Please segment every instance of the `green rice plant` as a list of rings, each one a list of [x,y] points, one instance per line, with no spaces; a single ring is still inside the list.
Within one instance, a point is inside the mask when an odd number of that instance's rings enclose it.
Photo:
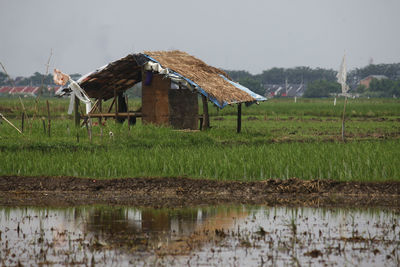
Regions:
[[[376,100],[379,108],[371,107],[371,103],[366,100],[360,100],[356,109],[357,114],[364,114],[372,110],[376,114],[384,114],[390,117],[351,117],[347,123],[348,143],[337,142],[340,129],[340,117],[317,116],[318,112],[328,112],[330,108],[318,107],[328,104],[328,100],[310,100],[302,99],[295,103],[284,100],[276,100],[249,107],[243,115],[242,133],[236,134],[236,116],[229,113],[229,106],[225,114],[211,116],[211,130],[200,132],[188,132],[176,131],[169,127],[162,127],[151,125],[142,125],[140,121],[128,131],[127,123],[120,124],[112,120],[107,120],[105,126],[93,126],[91,141],[85,127],[76,128],[71,120],[61,112],[52,118],[51,137],[46,134],[41,116],[35,120],[25,122],[25,131],[22,135],[3,122],[0,126],[0,175],[58,175],[102,178],[152,176],[164,177],[171,176],[183,176],[222,180],[262,180],[272,178],[331,179],[347,181],[371,181],[398,180],[400,176],[399,152],[400,144],[400,127],[398,123],[399,109],[392,106],[400,104],[395,100]],[[11,119],[18,128],[21,122],[18,115]],[[292,105],[303,104],[304,109],[299,111]],[[56,100],[62,105],[69,105],[67,100]],[[276,105],[275,110],[267,105]],[[43,118],[47,128],[47,117]],[[312,112],[316,115],[303,115]]]

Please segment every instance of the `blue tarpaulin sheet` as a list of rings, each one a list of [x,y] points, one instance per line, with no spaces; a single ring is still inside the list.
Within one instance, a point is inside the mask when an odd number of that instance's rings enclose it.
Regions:
[[[268,99],[264,97],[257,94],[250,90],[246,87],[245,87],[238,83],[232,81],[226,78],[225,76],[221,75],[219,75],[223,78],[228,82],[233,85],[237,88],[247,93],[252,96],[252,97],[256,99],[256,101],[265,101]]]

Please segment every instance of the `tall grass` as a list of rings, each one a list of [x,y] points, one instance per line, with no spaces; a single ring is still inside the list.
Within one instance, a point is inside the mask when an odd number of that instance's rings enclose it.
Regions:
[[[344,103],[344,99],[339,98],[335,107],[333,104],[333,99],[306,99],[298,98],[295,104],[293,98],[280,99],[271,99],[258,105],[252,105],[244,109],[243,109],[246,115],[264,115],[273,117],[276,116],[286,116],[305,117],[309,116],[324,117],[341,117]],[[377,117],[398,116],[400,113],[400,99],[349,99],[346,112],[346,117]],[[215,108],[211,108],[211,114],[216,115],[235,115],[237,112],[235,106],[229,107],[229,106],[220,111]]]
[[[335,142],[340,130],[340,120],[314,115],[316,119],[304,118],[302,114],[317,114],[333,108],[333,104],[325,100],[293,103],[286,100],[273,101],[257,105],[244,109],[242,134],[235,134],[236,117],[231,115],[229,110],[212,115],[212,128],[204,132],[187,132],[175,131],[171,128],[143,125],[139,122],[128,131],[127,123],[121,125],[109,119],[103,128],[103,134],[101,138],[99,126],[93,128],[93,138],[90,142],[85,128],[74,129],[73,122],[66,117],[60,117],[52,119],[51,138],[44,133],[42,120],[34,120],[31,126],[26,122],[25,134],[21,135],[4,123],[0,125],[0,175],[59,175],[101,178],[151,176],[183,176],[224,180],[241,180],[246,181],[273,178],[331,179],[348,181],[352,180],[365,181],[400,180],[400,127],[398,121],[400,113],[398,100],[379,100],[375,106],[366,100],[354,103],[356,111],[363,114],[368,110],[373,110],[374,114],[394,116],[384,120],[376,120],[377,116],[353,121],[348,124],[347,132],[353,136],[348,143]],[[20,122],[17,117],[11,121],[19,127]],[[60,100],[59,106],[68,105],[68,101]],[[113,137],[109,138],[109,132],[113,132]],[[76,137],[77,133],[80,137],[78,143]],[[51,106],[57,106],[52,102]],[[270,115],[270,111],[276,114]]]
[[[74,129],[69,136],[61,129],[68,125],[68,120],[56,126],[52,138],[48,138],[38,127],[31,136],[6,138],[3,135],[0,143],[0,174],[17,175],[60,175],[104,178],[150,176],[184,176],[222,180],[253,180],[296,177],[304,179],[324,179],[369,181],[400,180],[400,143],[398,139],[381,141],[377,140],[348,142],[350,143],[313,141],[305,142],[291,142],[275,143],[251,133],[238,135],[229,130],[222,134],[222,129],[212,129],[207,132],[188,133],[175,131],[169,128],[137,125],[129,133],[124,125],[112,125],[106,128],[102,139],[97,134],[91,144],[86,136],[85,129],[80,129],[80,143],[76,142]],[[108,137],[107,129],[114,132],[114,138]]]
[[[141,146],[101,146],[94,149],[82,146],[73,149],[56,147],[48,148],[32,148],[16,151],[4,149],[0,152],[1,159],[0,174],[35,175],[60,175],[105,178],[120,177],[159,176],[184,176],[222,180],[259,180],[271,178],[280,178],[284,179],[294,177],[305,179],[324,179],[370,181],[399,180],[400,174],[400,142],[396,140],[385,142],[356,142],[347,144],[339,143],[292,143],[260,145],[243,145],[227,147],[220,145],[180,145],[176,147],[172,145],[162,145],[158,144],[151,147]]]

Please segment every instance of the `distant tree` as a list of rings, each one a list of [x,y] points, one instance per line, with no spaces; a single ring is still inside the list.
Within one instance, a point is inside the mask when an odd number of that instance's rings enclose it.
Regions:
[[[388,77],[389,79],[394,80],[400,79],[400,63],[396,63],[392,64],[371,64],[363,68],[357,68],[351,71],[349,71],[348,76],[348,80],[354,80],[357,82],[366,77],[372,75],[384,75]]]
[[[263,71],[261,74],[257,75],[264,84],[280,84],[284,83],[286,78],[285,73],[285,69],[281,68],[271,68],[273,69]]]
[[[262,87],[261,82],[256,79],[250,77],[248,78],[243,78],[238,80],[239,83],[244,86],[248,88],[252,91],[258,94],[263,95],[264,95],[265,91]]]
[[[32,76],[26,77],[18,77],[15,79],[16,83],[16,85],[23,86],[31,86],[29,85],[35,86],[39,86],[43,84],[44,85],[54,86],[55,85],[54,83],[52,74],[45,75],[38,72],[35,72]]]
[[[4,86],[6,85],[10,85],[10,82],[7,75],[3,72],[0,72],[0,85]]]
[[[312,98],[327,97],[331,94],[334,93],[340,93],[341,89],[340,84],[336,82],[333,82],[325,80],[318,80],[312,82],[308,84],[306,91],[305,91],[303,96],[306,97]]]
[[[235,71],[237,70],[223,70],[235,81],[237,81],[241,79],[250,78],[254,78],[252,74],[247,71],[241,70]]]
[[[400,95],[400,80],[380,79],[382,80],[374,79],[373,79],[370,84],[368,89],[365,93],[365,94],[373,96],[384,97],[394,97],[392,96],[399,97]]]

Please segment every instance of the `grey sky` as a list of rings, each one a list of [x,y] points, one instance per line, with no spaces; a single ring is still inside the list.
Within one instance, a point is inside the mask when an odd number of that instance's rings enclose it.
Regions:
[[[203,60],[210,65],[227,69],[246,70],[255,73],[274,67],[287,67],[304,66],[330,68],[338,69],[344,52],[346,52],[348,68],[362,67],[368,64],[369,59],[373,58],[375,64],[400,62],[400,36],[398,28],[400,24],[400,0],[268,0],[264,1],[248,0],[205,0],[199,1],[171,0],[167,1],[105,0],[82,1],[76,0],[61,1],[55,0],[0,0],[0,61],[4,64],[11,75],[30,75],[36,71],[43,72],[51,47],[54,51],[50,68],[56,67],[67,73],[87,73],[109,62],[124,56],[129,53],[147,50],[166,50],[177,49],[185,51]]]

